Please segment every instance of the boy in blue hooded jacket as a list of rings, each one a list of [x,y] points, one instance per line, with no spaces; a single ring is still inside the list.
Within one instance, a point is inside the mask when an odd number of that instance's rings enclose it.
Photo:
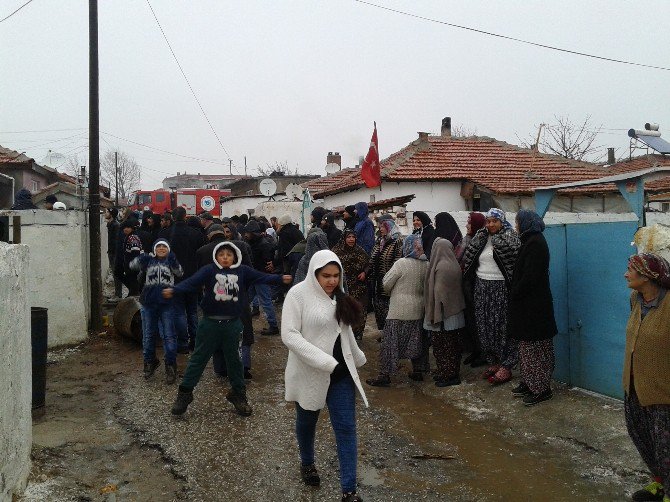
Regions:
[[[184,414],[193,399],[193,391],[214,351],[220,349],[223,353],[232,389],[226,397],[234,406],[241,416],[251,416],[252,410],[247,401],[243,368],[239,352],[239,345],[242,328],[240,317],[242,309],[240,292],[248,290],[249,286],[256,284],[290,284],[292,277],[287,275],[282,276],[267,274],[241,264],[242,256],[240,249],[231,242],[223,241],[214,247],[212,255],[213,263],[202,267],[194,275],[172,288],[165,289],[162,294],[166,298],[172,298],[174,294],[195,293],[204,289],[204,296],[200,305],[204,315],[198,326],[194,352],[191,356],[171,412],[175,415]]]
[[[175,277],[182,277],[183,271],[166,239],[158,239],[153,246],[153,253],[140,255],[132,260],[129,266],[131,270],[142,273],[145,278],[144,285],[140,295],[143,337],[144,378],[151,377],[160,363],[155,354],[156,335],[158,331],[163,341],[166,375],[166,383],[173,384],[176,379],[176,358],[177,348],[176,335],[174,327],[174,314],[172,304],[162,296],[162,290],[173,286]]]

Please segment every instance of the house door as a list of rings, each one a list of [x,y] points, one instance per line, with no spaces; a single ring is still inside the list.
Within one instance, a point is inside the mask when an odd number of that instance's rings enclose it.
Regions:
[[[557,359],[556,378],[575,386],[618,398],[623,398],[621,380],[625,339],[625,328],[630,310],[629,299],[630,293],[623,278],[628,257],[636,251],[630,245],[637,227],[637,221],[624,222],[573,224],[550,227],[547,238],[551,243],[551,282],[559,333],[555,340]]]

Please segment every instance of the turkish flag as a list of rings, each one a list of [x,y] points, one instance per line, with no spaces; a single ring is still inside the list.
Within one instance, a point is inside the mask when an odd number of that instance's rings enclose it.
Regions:
[[[377,131],[375,121],[374,128],[369,149],[361,168],[361,177],[368,188],[376,187],[381,185],[381,170],[379,157]]]

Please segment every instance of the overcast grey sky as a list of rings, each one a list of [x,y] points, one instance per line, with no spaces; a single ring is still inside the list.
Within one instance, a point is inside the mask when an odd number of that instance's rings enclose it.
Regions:
[[[514,143],[557,114],[579,121],[591,114],[593,124],[609,128],[600,135],[599,144],[628,149],[627,129],[658,121],[666,139],[670,139],[670,71],[649,69],[574,56],[406,17],[349,0],[305,1],[151,0],[154,10],[197,95],[235,166],[233,172],[242,173],[245,155],[250,169],[280,160],[303,173],[323,174],[327,151],[341,151],[345,166],[353,166],[366,151],[375,119],[383,158],[415,139],[417,131],[438,132],[444,116],[483,135]],[[179,172],[228,173],[228,158],[203,117],[166,44],[145,0],[101,0],[99,8],[100,70],[100,125],[105,134],[100,149],[117,148],[133,155],[143,167],[143,187],[156,188],[165,175]],[[88,3],[84,0],[35,0],[0,25],[0,145],[25,152],[40,162],[48,150],[87,157],[88,97]],[[379,4],[424,16],[568,49],[670,68],[670,2],[573,1],[537,2],[522,1],[378,0]],[[200,162],[144,148],[113,136],[215,163]],[[26,1],[0,0],[0,20]],[[74,129],[36,133],[18,131]]]

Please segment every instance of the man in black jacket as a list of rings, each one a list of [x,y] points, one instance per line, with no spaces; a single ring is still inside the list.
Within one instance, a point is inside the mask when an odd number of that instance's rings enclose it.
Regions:
[[[252,253],[252,261],[255,269],[266,273],[274,273],[274,268],[273,260],[275,247],[267,237],[264,231],[256,221],[252,220],[244,227],[244,238],[249,243]],[[261,331],[262,336],[279,335],[278,325],[274,308],[272,301],[272,296],[270,286],[263,284],[258,284],[250,287],[249,298],[256,296],[260,305],[264,312],[270,328]]]
[[[177,207],[172,214],[174,222],[170,228],[162,231],[169,242],[171,251],[176,255],[178,261],[182,266],[184,273],[177,283],[190,277],[198,270],[197,261],[197,251],[204,243],[204,238],[201,232],[191,227],[186,224],[186,210],[182,207]],[[186,353],[194,348],[198,320],[197,316],[198,294],[190,293],[175,296],[175,328],[177,335],[178,353]]]
[[[277,218],[276,229],[278,240],[277,257],[278,267],[281,267],[283,273],[289,275],[291,270],[287,257],[290,252],[296,244],[302,241],[305,238],[299,228],[292,221],[290,214],[285,214]]]
[[[331,250],[340,240],[342,236],[342,231],[338,229],[335,225],[334,220],[334,213],[328,211],[323,217],[321,223],[321,227],[328,239],[328,245]]]

